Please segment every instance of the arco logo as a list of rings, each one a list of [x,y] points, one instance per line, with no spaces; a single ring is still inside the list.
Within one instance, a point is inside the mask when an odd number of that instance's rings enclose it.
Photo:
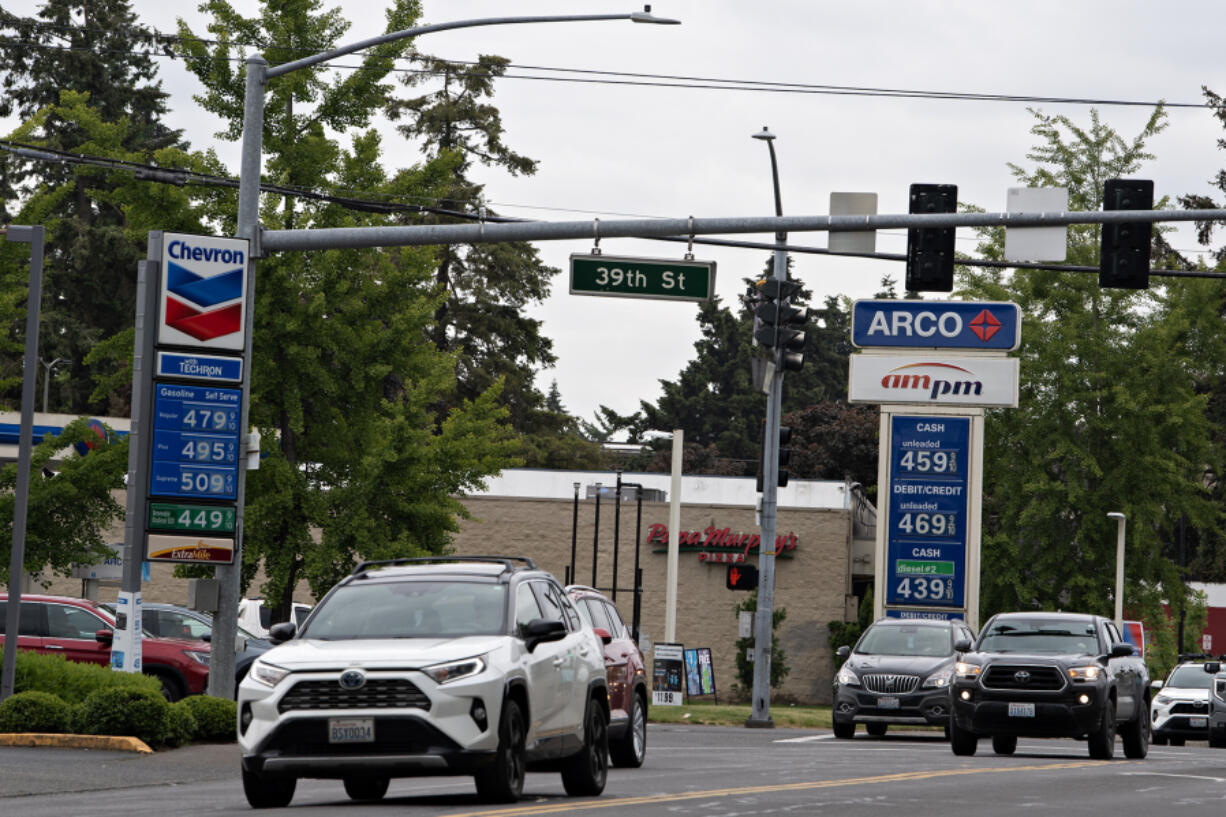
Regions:
[[[165,305],[165,321],[168,326],[201,341],[209,340],[242,331],[242,301],[215,309],[210,307],[243,298],[244,269],[240,267],[209,277],[203,277],[172,261],[167,261],[167,290],[183,299],[182,301],[167,293]]]

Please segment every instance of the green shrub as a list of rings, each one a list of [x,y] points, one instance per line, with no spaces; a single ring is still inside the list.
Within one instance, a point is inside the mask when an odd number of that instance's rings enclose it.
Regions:
[[[174,747],[183,745],[192,741],[195,737],[198,727],[197,721],[193,715],[190,707],[185,705],[186,701],[182,700],[168,706],[166,734],[163,739],[166,745]]]
[[[75,726],[81,733],[107,735],[134,736],[152,747],[162,743],[167,733],[169,705],[159,692],[139,689],[119,687],[100,689],[92,693],[87,697],[75,719]]]
[[[36,691],[27,691],[12,695],[0,704],[0,733],[63,733],[68,732],[72,707],[58,697],[48,692]]]
[[[195,740],[231,742],[237,739],[237,711],[236,702],[232,700],[204,695],[194,695],[183,699],[178,703],[186,706],[194,717],[196,723]]]
[[[45,655],[20,649],[16,655],[15,692],[38,691],[52,693],[70,705],[80,704],[95,690],[107,688],[125,688],[151,691],[160,694],[161,684],[157,678],[143,674],[112,671],[108,666],[68,661],[61,656]],[[0,657],[4,653],[0,647]]]

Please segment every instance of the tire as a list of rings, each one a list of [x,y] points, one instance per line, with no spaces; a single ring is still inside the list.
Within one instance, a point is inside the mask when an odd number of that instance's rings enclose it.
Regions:
[[[1218,729],[1210,731],[1208,739],[1209,745],[1212,748],[1226,748],[1226,729]]]
[[[1135,718],[1121,729],[1121,734],[1125,756],[1130,759],[1142,759],[1147,756],[1150,742],[1150,726],[1148,705],[1139,707]]]
[[[609,751],[608,744],[607,717],[603,708],[593,699],[588,699],[584,718],[584,738],[582,750],[564,761],[561,775],[565,791],[571,796],[597,796],[603,792],[607,780]]]
[[[883,736],[887,733],[888,725],[883,723],[874,723],[866,723],[866,731],[871,736],[878,737]]]
[[[479,798],[486,803],[505,803],[516,802],[522,793],[526,771],[525,744],[526,733],[524,718],[519,706],[514,700],[506,699],[503,704],[499,727],[499,743],[494,761],[475,775],[475,782]]]
[[[252,808],[282,808],[288,806],[294,794],[296,786],[296,778],[291,776],[276,776],[255,774],[243,769],[242,774],[243,789],[249,804]]]
[[[381,800],[385,795],[388,789],[390,781],[388,777],[346,777],[343,782],[346,793],[352,800],[371,802]]]
[[[845,722],[833,721],[833,732],[835,737],[839,739],[853,739],[856,731],[856,727],[854,722]]]
[[[978,738],[975,734],[959,727],[955,719],[951,717],[950,724],[950,742],[953,753],[958,756],[973,756],[977,751]]]
[[[183,698],[185,693],[181,685],[176,679],[169,675],[161,672],[149,673],[160,680],[161,684],[161,689],[162,695],[168,703],[173,703]]]
[[[610,743],[610,752],[614,766],[626,768],[640,768],[645,760],[647,741],[647,722],[643,698],[637,693],[631,695],[631,707],[629,715],[629,722],[625,735],[616,741]]]
[[[992,738],[992,744],[994,752],[999,755],[1013,755],[1016,750],[1018,739],[1016,735],[994,735]]]
[[[1116,730],[1115,715],[1116,709],[1113,701],[1108,700],[1099,725],[1088,737],[1089,754],[1091,758],[1102,760],[1111,760],[1114,756]]]

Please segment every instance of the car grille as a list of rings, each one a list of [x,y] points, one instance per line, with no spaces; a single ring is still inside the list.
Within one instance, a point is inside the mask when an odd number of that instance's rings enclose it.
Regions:
[[[1002,690],[1041,691],[1053,691],[1062,689],[1064,685],[1063,675],[1058,668],[1051,666],[1021,665],[1008,665],[1003,664],[990,666],[982,681],[983,687]]]
[[[413,717],[376,717],[374,725],[375,742],[371,743],[333,744],[328,741],[328,719],[307,717],[286,722],[278,727],[261,747],[260,753],[293,757],[361,755],[406,755],[439,754],[460,750],[460,746],[429,723]]]
[[[306,680],[297,682],[279,702],[278,708],[281,713],[298,710],[349,709],[396,709],[413,708],[429,710],[431,701],[413,682],[402,679],[370,679],[358,690],[347,690],[341,687],[337,681]]]
[[[1190,701],[1177,703],[1172,706],[1170,712],[1172,714],[1190,714],[1203,716],[1207,714],[1208,708],[1208,701]]]
[[[906,694],[915,690],[919,682],[919,677],[914,675],[884,674],[866,674],[861,676],[861,681],[865,689],[871,692],[881,694]]]

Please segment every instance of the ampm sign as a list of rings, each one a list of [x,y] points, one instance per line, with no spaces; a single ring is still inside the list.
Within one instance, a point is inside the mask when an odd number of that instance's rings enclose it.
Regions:
[[[852,343],[859,348],[888,347],[904,347],[916,349],[950,349],[1004,351],[1016,349],[1020,342],[1020,309],[1015,303],[1006,302],[916,301],[898,300],[863,300],[854,303],[852,321]]]
[[[165,233],[163,239],[157,344],[209,349],[242,350],[244,346],[244,317],[248,252],[248,241],[240,239]]]

